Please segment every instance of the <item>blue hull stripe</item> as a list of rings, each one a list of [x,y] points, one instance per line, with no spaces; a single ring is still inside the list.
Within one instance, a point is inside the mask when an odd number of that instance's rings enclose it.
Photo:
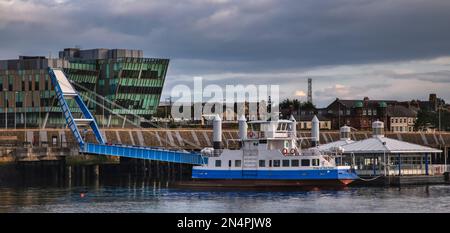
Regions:
[[[357,179],[357,175],[347,170],[327,169],[301,170],[219,170],[197,169],[194,168],[192,171],[192,178],[197,179],[246,179],[275,180],[353,180]]]

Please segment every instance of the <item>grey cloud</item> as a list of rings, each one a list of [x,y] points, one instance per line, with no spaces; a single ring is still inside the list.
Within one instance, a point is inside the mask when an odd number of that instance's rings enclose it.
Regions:
[[[385,83],[377,83],[373,84],[370,84],[358,86],[349,86],[336,84],[336,85],[319,90],[314,92],[315,96],[320,99],[319,103],[323,106],[330,103],[333,99],[337,98],[346,99],[361,99],[366,96],[368,96],[375,91],[377,91],[391,87],[391,84]],[[369,97],[372,98],[372,96]]]
[[[427,72],[410,74],[398,75],[397,78],[410,79],[415,79],[428,82],[446,84],[450,84],[450,70],[438,70],[440,71]]]
[[[240,71],[281,69],[331,64],[366,63],[372,61],[397,60],[444,55],[450,53],[450,33],[448,29],[450,2],[443,0],[425,1],[409,0],[387,1],[332,0],[318,1],[311,0],[257,1],[232,1],[221,3],[209,1],[129,1],[122,3],[118,1],[70,1],[60,4],[50,1],[41,0],[36,2],[69,23],[62,25],[36,22],[32,23],[11,23],[0,29],[2,46],[24,48],[23,51],[37,52],[60,49],[62,45],[71,46],[79,44],[85,47],[108,46],[143,48],[148,55],[185,59],[211,60],[220,61]],[[107,31],[109,38],[99,38],[94,31],[100,29]],[[94,30],[85,38],[78,35],[89,29]],[[224,71],[220,64],[210,68],[216,71]],[[119,42],[115,42],[115,37],[130,37]],[[232,65],[239,60],[243,65]]]
[[[450,0],[379,0],[375,1],[363,0],[268,0],[224,1],[202,0],[132,1],[106,0],[90,1],[86,0],[58,1],[43,0],[11,1],[0,0],[0,60],[27,54],[34,55],[46,55],[51,51],[55,54],[59,49],[79,45],[84,48],[109,47],[143,49],[146,57],[165,57],[171,59],[165,92],[178,83],[188,83],[191,76],[202,76],[221,85],[232,82],[278,84],[297,90],[305,88],[305,81],[310,70],[326,66],[386,63],[432,58],[450,55],[450,31],[447,26],[450,21]],[[412,78],[423,81],[447,83],[446,72],[422,74],[400,75],[394,72],[377,70],[368,72],[363,76],[339,73],[310,75],[318,87],[319,97],[329,98],[320,90],[337,83],[352,87],[375,89],[375,87],[345,83],[357,79],[379,80]],[[17,9],[20,7],[26,9],[26,15]],[[286,95],[292,94],[293,90],[286,90]]]

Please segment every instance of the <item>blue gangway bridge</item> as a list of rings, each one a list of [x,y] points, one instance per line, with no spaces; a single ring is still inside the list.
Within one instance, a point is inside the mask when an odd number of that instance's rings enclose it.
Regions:
[[[207,157],[202,157],[200,153],[182,151],[178,150],[172,150],[150,147],[119,145],[108,144],[102,135],[96,122],[94,117],[88,109],[78,92],[74,88],[65,74],[62,69],[48,68],[48,72],[56,93],[56,97],[64,115],[67,124],[74,136],[79,146],[80,152],[90,154],[104,155],[124,157],[178,163],[198,165],[207,163]],[[80,127],[90,127],[94,133],[97,143],[89,143],[85,142],[80,132]],[[82,118],[75,118],[69,107],[68,100],[73,98],[81,111]]]

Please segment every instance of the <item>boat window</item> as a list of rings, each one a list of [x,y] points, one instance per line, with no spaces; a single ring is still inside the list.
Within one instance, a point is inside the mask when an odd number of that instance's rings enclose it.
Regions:
[[[228,162],[228,166],[231,167],[232,165],[232,161],[230,159]]]
[[[319,166],[319,159],[312,159],[312,166]]]
[[[259,160],[259,167],[265,167],[265,160]]]
[[[290,163],[290,160],[282,160],[282,166],[285,167],[289,167]]]
[[[272,167],[272,160],[269,160],[269,167]]]
[[[280,167],[280,160],[273,160],[273,166],[276,167]]]
[[[221,160],[216,160],[215,163],[215,167],[221,167]]]
[[[291,162],[291,166],[294,167],[298,167],[299,165],[299,160],[297,159],[293,159]]]
[[[282,129],[282,123],[279,123],[277,126],[277,131],[281,131]]]
[[[302,159],[301,162],[301,166],[310,166],[310,160],[308,159]]]
[[[235,160],[235,167],[241,167],[241,160]]]
[[[262,131],[263,130],[260,124],[250,124],[251,131]]]

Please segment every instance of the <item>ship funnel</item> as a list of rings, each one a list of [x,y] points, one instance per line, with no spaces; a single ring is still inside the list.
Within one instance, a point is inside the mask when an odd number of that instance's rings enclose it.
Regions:
[[[291,127],[291,137],[293,138],[297,138],[297,123],[293,115],[291,115],[290,120],[291,122],[292,120]]]
[[[384,137],[384,123],[378,120],[372,123],[373,137]]]
[[[239,118],[238,122],[239,126],[239,137],[242,141],[243,140],[247,139],[247,132],[248,128],[245,116],[243,115]]]
[[[340,139],[343,140],[350,140],[350,136],[351,128],[345,125],[340,128]]]
[[[317,117],[315,114],[312,120],[311,134],[312,140],[312,146],[315,147],[319,145],[320,137],[320,129],[319,131],[320,126],[320,122]]]
[[[222,139],[222,121],[219,115],[217,114],[214,119],[213,122],[213,148],[216,149],[221,149]]]

